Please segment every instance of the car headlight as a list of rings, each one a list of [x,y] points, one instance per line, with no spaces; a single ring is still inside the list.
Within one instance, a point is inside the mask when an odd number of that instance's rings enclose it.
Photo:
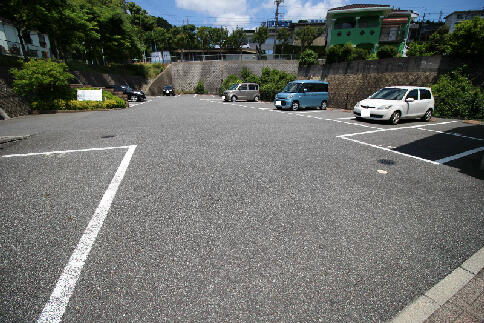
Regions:
[[[360,108],[360,102],[357,102],[355,106],[355,108]]]
[[[379,110],[388,109],[392,107],[392,105],[390,104],[386,105],[383,105],[378,107],[377,109]]]

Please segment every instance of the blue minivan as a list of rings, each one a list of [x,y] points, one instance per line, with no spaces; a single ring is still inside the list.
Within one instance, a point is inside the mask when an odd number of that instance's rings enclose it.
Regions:
[[[295,111],[299,110],[301,108],[319,108],[324,110],[327,108],[328,98],[328,83],[326,82],[314,80],[297,80],[287,84],[283,91],[276,94],[274,102],[276,109],[291,109]]]

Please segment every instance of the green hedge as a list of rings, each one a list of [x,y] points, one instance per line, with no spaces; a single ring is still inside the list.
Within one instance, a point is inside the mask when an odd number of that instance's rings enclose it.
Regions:
[[[464,71],[464,67],[443,75],[439,78],[437,83],[432,86],[432,91],[435,98],[435,110],[434,115],[441,117],[469,119],[475,119],[484,120],[484,92],[481,86],[474,86],[469,78]]]
[[[126,104],[124,100],[114,95],[110,92],[105,90],[102,91],[103,101],[76,101],[76,89],[73,90],[70,96],[63,99],[45,100],[32,101],[32,106],[33,110],[85,110],[102,109],[125,108]],[[79,88],[79,90],[95,90],[99,88]]]
[[[295,80],[296,76],[292,74],[267,67],[263,67],[262,71],[260,78],[245,67],[242,70],[240,79],[236,74],[229,75],[224,81],[222,89],[223,87],[232,85],[230,84],[246,82],[255,83],[259,84],[261,96],[260,100],[269,101],[273,101],[276,94],[283,90],[286,85],[290,82]]]

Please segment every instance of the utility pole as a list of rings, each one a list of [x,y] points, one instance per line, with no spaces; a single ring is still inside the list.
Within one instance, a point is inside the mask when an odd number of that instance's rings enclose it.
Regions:
[[[273,53],[275,59],[276,50],[277,34],[278,23],[279,9],[279,5],[285,1],[283,0],[275,0],[276,7],[275,18],[275,31],[274,42]]]

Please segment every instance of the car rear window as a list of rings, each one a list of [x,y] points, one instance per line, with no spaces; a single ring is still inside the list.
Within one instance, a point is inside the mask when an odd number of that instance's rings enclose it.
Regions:
[[[429,90],[425,89],[420,89],[420,99],[422,100],[427,99],[431,99],[431,92]]]
[[[253,84],[249,84],[249,90],[257,90],[257,85]]]

